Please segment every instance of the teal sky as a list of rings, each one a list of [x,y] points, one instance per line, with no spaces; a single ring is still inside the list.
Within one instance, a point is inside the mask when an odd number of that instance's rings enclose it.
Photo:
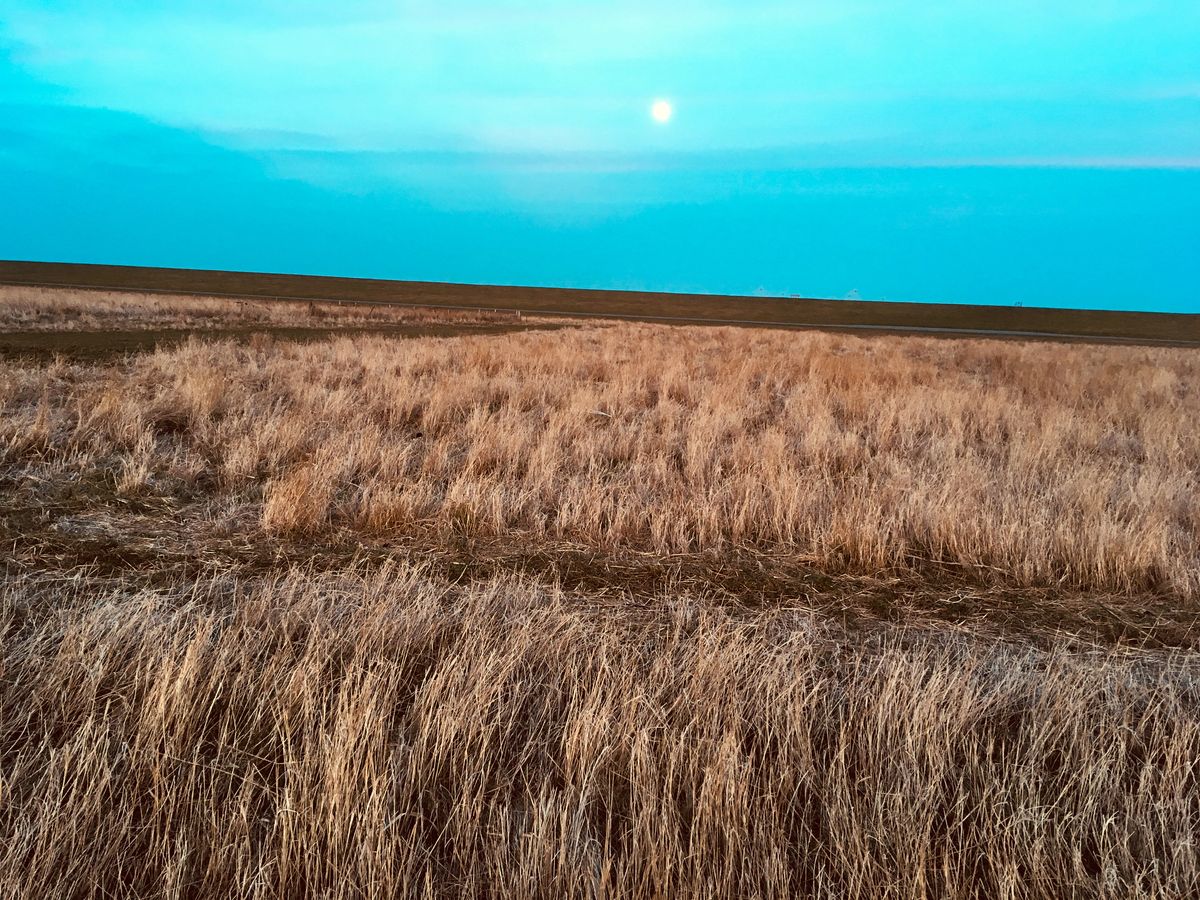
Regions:
[[[0,257],[280,271],[433,280],[819,296],[1200,312],[1200,3],[1145,0],[961,2],[525,2],[42,2],[5,0],[0,24]],[[663,125],[649,115],[655,98],[670,99],[675,115]]]

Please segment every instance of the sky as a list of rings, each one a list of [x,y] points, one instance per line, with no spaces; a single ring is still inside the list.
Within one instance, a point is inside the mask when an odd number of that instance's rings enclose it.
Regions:
[[[194,267],[462,282],[1012,305],[1200,312],[1200,3],[1150,0],[930,0],[920,3],[873,0],[630,2],[434,0],[83,2],[4,1],[0,22],[0,258]],[[672,105],[667,122],[650,115],[660,99]]]

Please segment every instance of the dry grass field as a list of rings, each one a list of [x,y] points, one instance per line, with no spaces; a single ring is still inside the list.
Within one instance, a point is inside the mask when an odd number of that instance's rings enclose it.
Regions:
[[[623,325],[488,337],[396,341],[361,337],[309,344],[200,342],[104,368],[6,365],[3,383],[5,461],[42,486],[110,479],[119,497],[164,494],[201,498],[271,534],[305,535],[342,527],[373,535],[467,533],[531,544],[559,540],[602,550],[695,555],[745,548],[836,571],[870,574],[949,567],[979,580],[1020,587],[1055,585],[1118,592],[1165,590],[1193,600],[1200,592],[1200,393],[1200,361],[1188,350],[853,338],[784,332]]]
[[[117,329],[287,327],[350,327],[442,323],[474,324],[512,321],[516,315],[510,310],[484,311],[306,301],[282,301],[190,296],[186,294],[156,294],[114,290],[84,290],[0,284],[0,331],[68,331]]]
[[[693,596],[599,601],[510,579],[456,588],[405,567],[321,577],[298,573],[251,581],[215,576],[150,589],[76,579],[6,585],[0,731],[4,802],[0,806],[0,892],[9,897],[828,897],[1184,897],[1196,887],[1200,817],[1200,668],[1195,657],[1038,650],[954,633],[900,629],[848,638],[817,619],[781,608],[734,611]]]
[[[538,332],[434,338],[353,335],[299,345],[269,337],[206,342],[98,361],[11,358],[0,361],[0,554],[0,896],[71,897],[1186,897],[1200,889],[1200,395],[1194,351],[611,324]]]

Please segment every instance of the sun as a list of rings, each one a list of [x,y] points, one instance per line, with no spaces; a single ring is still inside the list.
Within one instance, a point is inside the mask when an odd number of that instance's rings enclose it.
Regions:
[[[673,109],[671,103],[664,99],[658,99],[651,105],[651,114],[656,121],[660,123],[665,123],[669,121],[673,114]]]

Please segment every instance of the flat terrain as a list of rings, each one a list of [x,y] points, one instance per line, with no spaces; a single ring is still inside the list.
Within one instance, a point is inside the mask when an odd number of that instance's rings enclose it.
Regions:
[[[1200,357],[1179,348],[878,336],[650,324],[488,319],[401,321],[397,310],[330,312],[316,332],[307,308],[215,300],[97,295],[21,287],[0,291],[0,321],[57,336],[180,330],[188,338],[99,354],[10,352],[0,355],[0,890],[0,896],[1037,897],[1178,897],[1193,893],[1200,849]]]
[[[350,304],[332,302],[231,299],[171,294],[85,289],[66,289],[0,284],[0,355],[97,360],[174,346],[193,338],[242,341],[269,338],[308,342],[348,334],[382,334],[398,337],[498,334],[516,330],[561,328],[571,322],[522,315],[510,310],[461,310],[433,307]]]
[[[1011,335],[1054,335],[1111,340],[1200,344],[1200,315],[1064,310],[1029,308],[720,296],[471,285],[198,270],[11,261],[0,261],[0,283],[63,285],[122,290],[137,289],[360,302],[518,310],[531,314],[689,320],[700,322],[785,325],[853,329],[930,330],[941,333],[985,331]]]

